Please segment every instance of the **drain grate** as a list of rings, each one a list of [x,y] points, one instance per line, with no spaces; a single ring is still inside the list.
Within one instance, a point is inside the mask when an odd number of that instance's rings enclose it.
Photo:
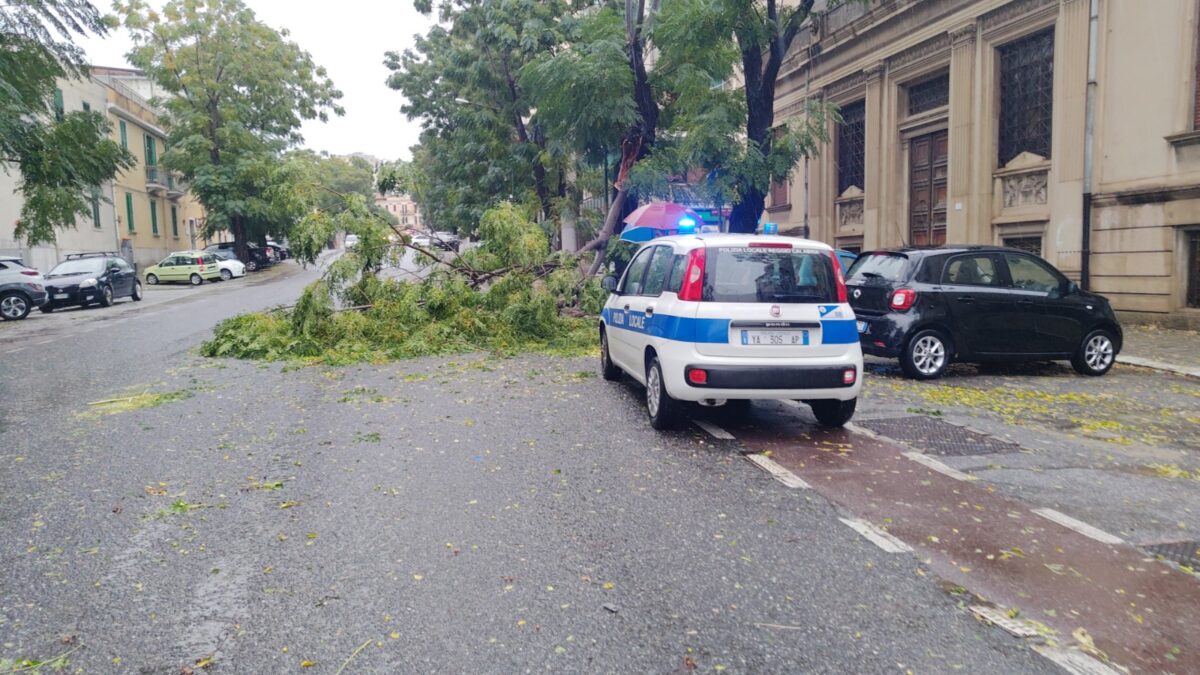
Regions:
[[[1140,548],[1151,556],[1200,570],[1200,541],[1179,541],[1142,545]]]
[[[967,456],[1016,452],[1021,449],[1019,445],[1005,441],[927,416],[908,416],[906,417],[856,421],[857,425],[889,438],[909,445],[928,454],[947,456]]]

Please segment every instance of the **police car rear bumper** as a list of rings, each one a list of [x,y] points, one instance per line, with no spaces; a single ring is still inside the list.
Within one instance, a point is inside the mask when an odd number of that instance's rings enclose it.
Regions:
[[[659,355],[668,392],[673,398],[690,401],[701,401],[709,399],[736,399],[759,400],[784,399],[807,400],[832,399],[845,401],[856,398],[860,394],[863,368],[861,352],[857,344],[852,344],[840,355],[788,359],[764,357],[750,358],[706,358],[692,350],[681,353],[668,349],[660,350]],[[698,384],[687,375],[693,368],[706,371],[706,383]],[[855,372],[854,382],[845,384],[845,373],[849,368]]]
[[[802,390],[851,388],[857,383],[859,372],[855,365],[813,367],[797,366],[788,367],[770,366],[748,366],[695,364],[686,366],[684,370],[684,380],[691,387],[699,389],[765,390]],[[697,383],[699,373],[703,373],[703,383]],[[848,370],[850,382],[846,382]]]

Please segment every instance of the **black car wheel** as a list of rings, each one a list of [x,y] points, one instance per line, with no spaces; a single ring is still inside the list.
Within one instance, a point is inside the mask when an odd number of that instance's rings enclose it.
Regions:
[[[113,292],[111,286],[105,286],[101,289],[99,303],[102,307],[108,307],[112,305],[114,301]]]
[[[245,263],[247,271],[252,272],[257,271],[259,267],[257,262],[252,259]]]
[[[189,283],[194,286],[200,286],[203,282],[203,278],[199,275],[194,273],[189,276]]]
[[[1074,369],[1081,374],[1091,376],[1101,376],[1108,372],[1115,363],[1116,352],[1113,334],[1107,330],[1101,329],[1091,332],[1085,336],[1071,362]]]
[[[141,283],[135,280],[133,287],[131,295],[132,300],[136,302],[143,300],[143,291]]]
[[[11,292],[0,295],[0,318],[11,321],[24,319],[29,313],[32,308],[32,304],[28,297],[22,293],[16,292]]]
[[[646,383],[646,397],[647,411],[652,427],[657,430],[665,430],[673,428],[678,420],[680,403],[670,396],[665,387],[665,381],[658,358],[653,357],[647,370]]]
[[[600,333],[601,349],[600,359],[601,365],[601,372],[604,379],[610,381],[617,381],[621,379],[622,373],[621,369],[612,362],[610,355],[607,334],[605,330],[601,329]]]
[[[918,332],[907,342],[900,358],[900,364],[903,371],[910,378],[922,380],[934,379],[941,376],[950,363],[952,351],[950,342],[942,332],[932,329],[927,329]]]
[[[160,282],[157,276],[153,274],[146,274],[146,282],[151,285],[156,285]]]
[[[220,272],[222,280],[227,281],[232,279],[233,277],[232,271],[225,269],[221,269],[221,272]]]
[[[820,400],[808,401],[813,413],[820,425],[830,427],[842,427],[851,419],[855,411],[857,398],[848,401],[832,400]]]

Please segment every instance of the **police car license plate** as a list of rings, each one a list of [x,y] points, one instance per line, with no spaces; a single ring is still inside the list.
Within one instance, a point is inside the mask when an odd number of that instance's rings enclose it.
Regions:
[[[764,345],[801,346],[809,344],[809,330],[741,330],[741,345]]]

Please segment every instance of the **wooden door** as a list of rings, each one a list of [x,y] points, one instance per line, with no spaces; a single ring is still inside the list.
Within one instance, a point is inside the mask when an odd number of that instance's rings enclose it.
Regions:
[[[915,138],[910,141],[909,202],[909,244],[913,246],[936,246],[944,244],[946,239],[947,182],[948,168],[948,131],[944,130]]]

